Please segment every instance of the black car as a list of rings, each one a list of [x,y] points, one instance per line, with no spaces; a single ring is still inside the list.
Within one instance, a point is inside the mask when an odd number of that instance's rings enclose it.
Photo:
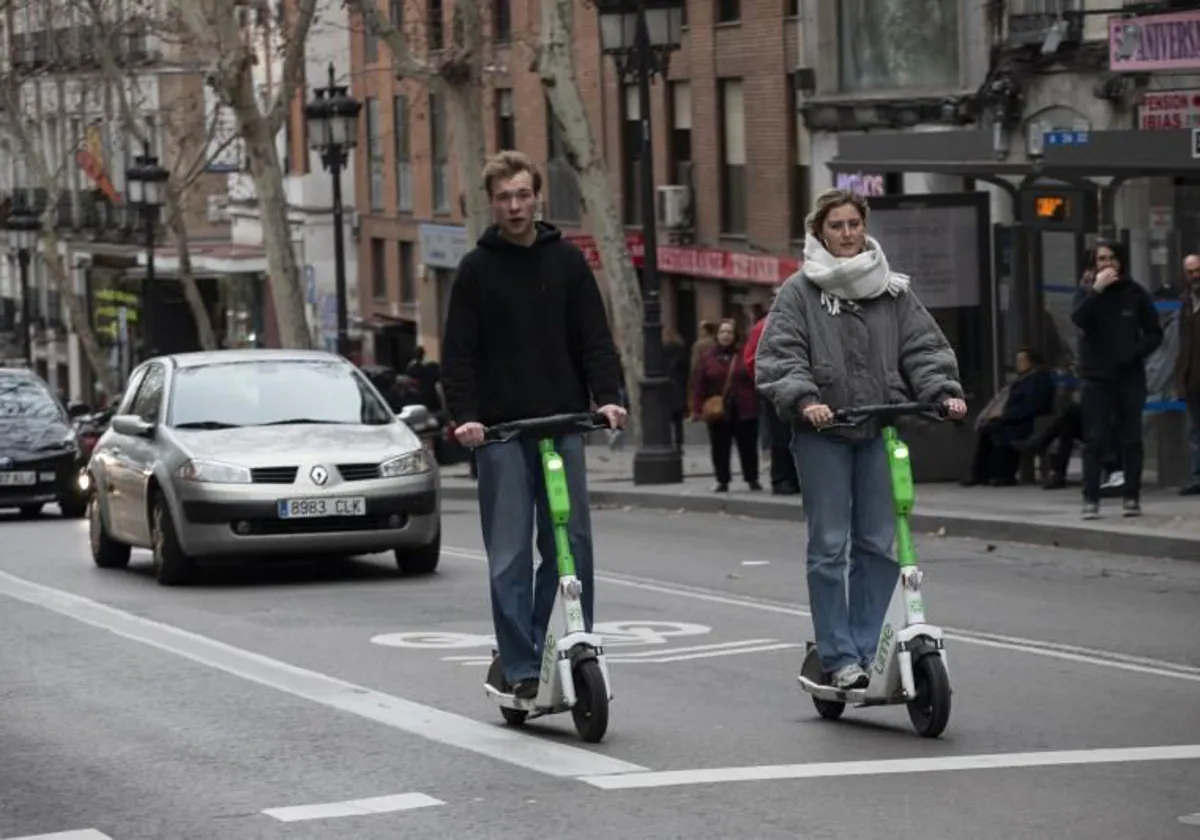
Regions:
[[[22,516],[37,517],[46,503],[57,503],[64,517],[80,518],[86,513],[87,494],[82,482],[84,459],[71,418],[45,381],[27,369],[0,369],[0,508],[18,508]]]

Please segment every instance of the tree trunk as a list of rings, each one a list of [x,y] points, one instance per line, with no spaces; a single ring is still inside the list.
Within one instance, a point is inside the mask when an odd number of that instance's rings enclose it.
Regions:
[[[245,151],[255,186],[261,226],[268,264],[269,284],[277,322],[281,346],[288,349],[312,349],[312,340],[306,317],[304,302],[288,219],[288,207],[281,166],[273,135],[256,101],[253,82],[248,65],[231,93],[232,108],[245,141]]]
[[[541,22],[536,66],[562,134],[569,161],[577,176],[608,286],[618,348],[622,356],[630,402],[630,434],[636,440],[640,440],[640,382],[644,374],[642,292],[627,246],[624,226],[610,190],[611,183],[577,84],[570,35],[572,28],[573,0],[541,0]]]
[[[52,213],[43,217],[42,233],[43,251],[41,255],[51,280],[66,308],[70,327],[79,339],[85,357],[92,373],[110,399],[121,395],[121,384],[115,379],[89,321],[87,311],[70,278],[66,275],[58,255],[59,238],[54,228],[55,221]]]
[[[197,328],[198,339],[203,350],[210,351],[218,349],[218,343],[211,319],[194,276],[190,256],[189,236],[183,220],[183,207],[184,197],[175,190],[168,190],[167,217],[167,224],[175,243],[179,261],[178,279]]]
[[[445,91],[453,135],[459,183],[464,199],[464,218],[468,242],[474,244],[490,222],[490,200],[486,194],[480,178],[487,154],[486,136],[483,114],[482,87],[484,37],[481,4],[460,2],[454,5],[453,32],[455,43],[456,62],[446,69],[452,72],[451,78],[443,78],[441,86]]]

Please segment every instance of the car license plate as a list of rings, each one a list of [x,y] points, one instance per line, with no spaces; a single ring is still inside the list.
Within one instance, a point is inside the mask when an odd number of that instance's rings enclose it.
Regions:
[[[366,516],[365,497],[330,497],[328,498],[281,499],[277,502],[279,519],[319,518],[345,516]]]
[[[20,472],[0,472],[0,486],[31,486],[36,484],[37,472],[27,471]]]

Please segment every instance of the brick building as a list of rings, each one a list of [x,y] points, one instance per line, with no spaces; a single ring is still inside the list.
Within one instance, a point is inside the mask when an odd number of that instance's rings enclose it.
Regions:
[[[792,80],[798,61],[797,0],[689,0],[681,49],[672,56],[668,78],[656,80],[652,92],[656,187],[683,194],[689,211],[659,221],[659,257],[665,317],[690,343],[699,321],[729,315],[746,318],[752,304],[766,300],[772,286],[795,270],[808,198],[807,140],[798,119]],[[355,171],[358,218],[357,244],[361,302],[365,322],[375,335],[373,357],[382,364],[403,361],[403,335],[415,335],[436,356],[455,265],[469,247],[461,224],[460,193],[445,106],[416,81],[395,81],[388,50],[358,27],[350,49],[354,95],[364,103]],[[574,178],[564,159],[538,77],[529,69],[539,10],[537,0],[489,0],[489,47],[486,101],[489,151],[512,146],[529,153],[546,172],[544,217],[594,255]],[[638,197],[637,86],[623,84],[611,60],[601,56],[596,12],[579,6],[574,23],[576,76],[605,156],[637,262],[643,213]],[[425,39],[447,37],[451,3],[432,0],[389,0],[387,11],[393,22],[404,24],[418,50],[426,51]]]

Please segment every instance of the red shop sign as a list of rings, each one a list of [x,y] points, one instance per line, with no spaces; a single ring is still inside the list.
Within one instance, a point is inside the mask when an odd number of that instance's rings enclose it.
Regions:
[[[743,253],[710,248],[661,245],[657,249],[659,270],[668,273],[756,284],[773,285],[780,284],[797,271],[800,265],[799,258]],[[594,239],[588,234],[569,234],[564,237],[581,248],[593,270],[600,270],[602,265]],[[627,234],[627,245],[635,267],[641,267],[644,254],[643,238],[639,231]]]

